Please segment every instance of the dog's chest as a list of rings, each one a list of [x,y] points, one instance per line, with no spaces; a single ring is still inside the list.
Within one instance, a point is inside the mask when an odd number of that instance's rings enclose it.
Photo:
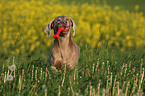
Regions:
[[[58,48],[53,48],[52,52],[53,54],[53,56],[55,61],[62,61],[62,63],[69,63],[69,61],[71,61],[74,56],[74,54],[72,50],[73,49],[68,48],[70,47],[65,48],[57,47]],[[56,53],[58,54],[55,54]]]

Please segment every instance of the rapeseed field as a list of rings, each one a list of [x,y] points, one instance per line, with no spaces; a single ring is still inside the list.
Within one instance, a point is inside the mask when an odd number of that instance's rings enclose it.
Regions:
[[[53,35],[52,33],[51,38],[47,38],[47,34],[43,32],[45,28],[49,23],[52,19],[58,16],[64,15],[72,18],[76,24],[76,35],[77,36],[73,37],[74,41],[78,43],[82,46],[85,44],[90,45],[91,48],[96,48],[104,44],[106,44],[115,47],[120,48],[121,51],[124,51],[125,48],[132,47],[143,47],[145,51],[145,17],[144,17],[142,12],[138,12],[139,7],[138,5],[134,6],[134,12],[130,12],[127,10],[121,9],[119,6],[111,7],[105,4],[102,6],[93,4],[89,5],[88,3],[80,4],[77,5],[72,3],[73,4],[67,5],[68,4],[62,5],[60,1],[56,1],[54,0],[50,2],[49,3],[44,0],[40,1],[31,0],[31,1],[22,0],[18,1],[9,1],[1,0],[0,3],[0,13],[1,11],[0,20],[0,32],[1,36],[0,43],[1,41],[1,46],[0,51],[1,49],[2,54],[6,55],[7,54],[13,54],[11,55],[21,54],[26,52],[30,54],[38,49],[41,50],[46,49],[52,45],[53,41]]]

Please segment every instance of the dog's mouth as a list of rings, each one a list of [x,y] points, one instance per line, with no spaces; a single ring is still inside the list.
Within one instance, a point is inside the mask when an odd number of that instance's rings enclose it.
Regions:
[[[70,27],[68,25],[67,28],[66,26],[64,30],[62,30],[62,33],[68,33]]]

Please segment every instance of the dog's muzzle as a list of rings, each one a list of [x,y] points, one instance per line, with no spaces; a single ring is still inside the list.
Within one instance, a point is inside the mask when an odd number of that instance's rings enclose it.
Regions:
[[[70,27],[69,25],[70,25],[68,21],[64,20],[62,20],[58,25],[58,27],[65,27],[65,28],[61,33],[63,33],[65,36],[68,32]],[[62,35],[63,34],[61,34],[61,35]]]

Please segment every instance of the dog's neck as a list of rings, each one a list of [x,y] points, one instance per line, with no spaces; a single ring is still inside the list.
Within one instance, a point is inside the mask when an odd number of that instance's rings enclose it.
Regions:
[[[58,44],[59,48],[63,50],[67,50],[67,48],[68,48],[71,41],[71,33],[70,32],[66,35],[68,36],[63,37],[59,37],[59,38],[54,40],[54,42]]]
[[[71,36],[67,36],[65,37],[59,37],[59,38],[54,40],[54,44],[57,44],[61,55],[63,57],[68,57],[69,56],[68,53],[69,55],[71,51],[71,47],[70,49],[72,43]],[[67,63],[66,60],[67,62],[66,58],[63,58],[63,63]]]

